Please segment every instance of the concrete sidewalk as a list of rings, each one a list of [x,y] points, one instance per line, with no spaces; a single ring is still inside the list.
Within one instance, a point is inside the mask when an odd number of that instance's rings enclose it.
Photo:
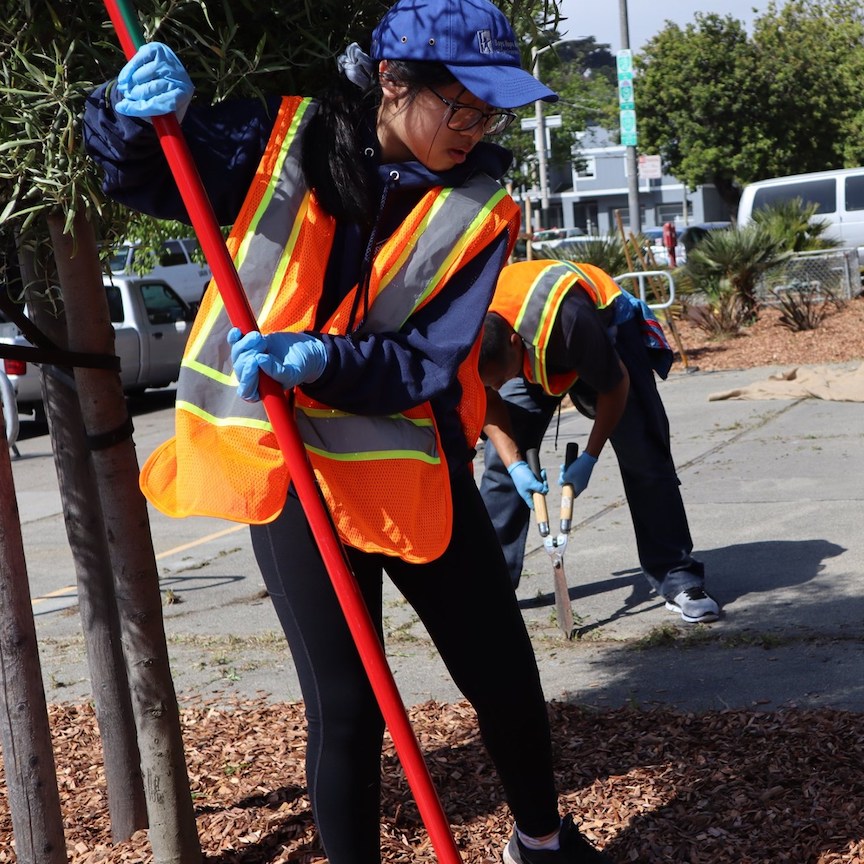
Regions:
[[[797,706],[864,710],[864,404],[801,399],[770,401],[708,401],[709,394],[759,382],[780,367],[716,373],[674,372],[659,387],[670,418],[673,445],[697,556],[706,564],[707,586],[725,608],[721,621],[708,625],[686,625],[653,594],[638,570],[631,524],[612,448],[605,450],[586,493],[577,500],[565,564],[580,636],[566,642],[555,625],[551,564],[535,529],[530,530],[526,570],[517,593],[536,648],[547,697],[603,708],[660,704],[687,710]],[[299,699],[296,677],[242,528],[215,520],[169,520],[153,511],[152,526],[166,600],[165,623],[177,692],[245,696],[266,692],[272,700]],[[33,592],[48,701],[88,698],[89,686],[74,592],[74,575],[65,542],[48,438],[19,440],[22,458],[13,463]],[[388,657],[405,704],[461,699],[414,614],[388,585],[385,601]],[[540,454],[552,484],[548,501],[554,526],[557,515],[557,468],[568,440],[584,445],[590,422],[570,409],[551,425]],[[140,461],[170,433],[170,410],[165,408],[135,418]]]

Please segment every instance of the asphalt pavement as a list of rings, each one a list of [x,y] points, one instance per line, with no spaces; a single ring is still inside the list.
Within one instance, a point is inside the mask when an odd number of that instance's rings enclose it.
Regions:
[[[804,398],[760,401],[709,401],[708,395],[758,382],[787,366],[724,372],[675,371],[659,385],[672,427],[673,448],[697,556],[706,564],[706,586],[724,607],[720,622],[691,626],[666,609],[639,572],[631,524],[612,448],[603,452],[587,491],[576,501],[573,525],[564,560],[578,632],[567,641],[556,626],[551,562],[533,526],[518,598],[534,642],[547,699],[573,701],[602,710],[625,706],[667,706],[689,711],[799,707],[864,711],[864,404]],[[222,698],[264,696],[275,701],[300,699],[294,670],[254,560],[245,527],[210,519],[171,520],[151,509],[151,527],[164,600],[165,629],[177,695]],[[49,438],[23,425],[13,469],[48,702],[85,699],[91,696],[75,589],[75,573],[66,537]],[[385,581],[386,650],[405,704],[461,699],[413,611]],[[152,392],[133,402],[136,445],[140,462],[171,433],[171,392]],[[551,479],[550,516],[557,518],[557,468],[568,441],[585,442],[590,422],[571,409],[551,424],[540,455]]]

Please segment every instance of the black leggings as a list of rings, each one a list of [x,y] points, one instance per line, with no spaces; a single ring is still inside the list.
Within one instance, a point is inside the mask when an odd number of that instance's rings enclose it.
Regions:
[[[476,710],[482,737],[500,778],[510,809],[521,830],[534,837],[550,833],[558,826],[557,794],[554,785],[548,715],[533,651],[494,530],[472,476],[466,471],[454,484],[453,538],[442,558],[425,565],[408,564],[399,559],[347,549],[350,565],[379,634],[382,630],[382,582],[384,569],[422,620],[457,686]],[[315,819],[330,864],[372,864],[380,860],[380,761],[383,732],[382,716],[300,504],[292,491],[278,520],[251,529],[253,549],[291,650],[304,698],[308,727],[306,780]]]

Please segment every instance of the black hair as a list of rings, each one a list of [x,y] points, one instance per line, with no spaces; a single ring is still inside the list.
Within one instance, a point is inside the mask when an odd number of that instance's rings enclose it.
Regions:
[[[368,227],[374,222],[378,202],[375,178],[368,170],[363,154],[370,144],[366,137],[371,134],[374,142],[374,111],[380,103],[381,93],[376,67],[373,85],[364,92],[341,75],[320,99],[320,106],[312,120],[303,144],[302,163],[307,185],[314,191],[323,208],[337,219],[358,223]],[[390,61],[388,74],[395,81],[408,87],[410,99],[425,87],[444,86],[455,79],[443,64],[412,61]]]
[[[499,313],[489,312],[485,316],[482,334],[481,345],[478,361],[478,368],[482,370],[490,367],[501,366],[506,362],[511,337],[515,330]]]

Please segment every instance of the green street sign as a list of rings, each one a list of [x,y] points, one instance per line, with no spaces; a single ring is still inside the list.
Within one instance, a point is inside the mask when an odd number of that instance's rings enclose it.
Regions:
[[[635,105],[634,88],[632,82],[625,82],[619,82],[618,94],[619,96],[619,108],[623,110],[635,110]]]
[[[631,109],[622,109],[620,112],[620,128],[622,133],[636,132],[636,117],[635,110]]]
[[[623,76],[632,78],[633,74],[632,57],[632,51],[628,49],[620,50],[616,53],[616,66],[619,78]]]
[[[619,119],[621,138],[621,143],[625,146],[637,146],[637,138],[636,115],[635,110],[627,108],[621,108],[619,115]]]

